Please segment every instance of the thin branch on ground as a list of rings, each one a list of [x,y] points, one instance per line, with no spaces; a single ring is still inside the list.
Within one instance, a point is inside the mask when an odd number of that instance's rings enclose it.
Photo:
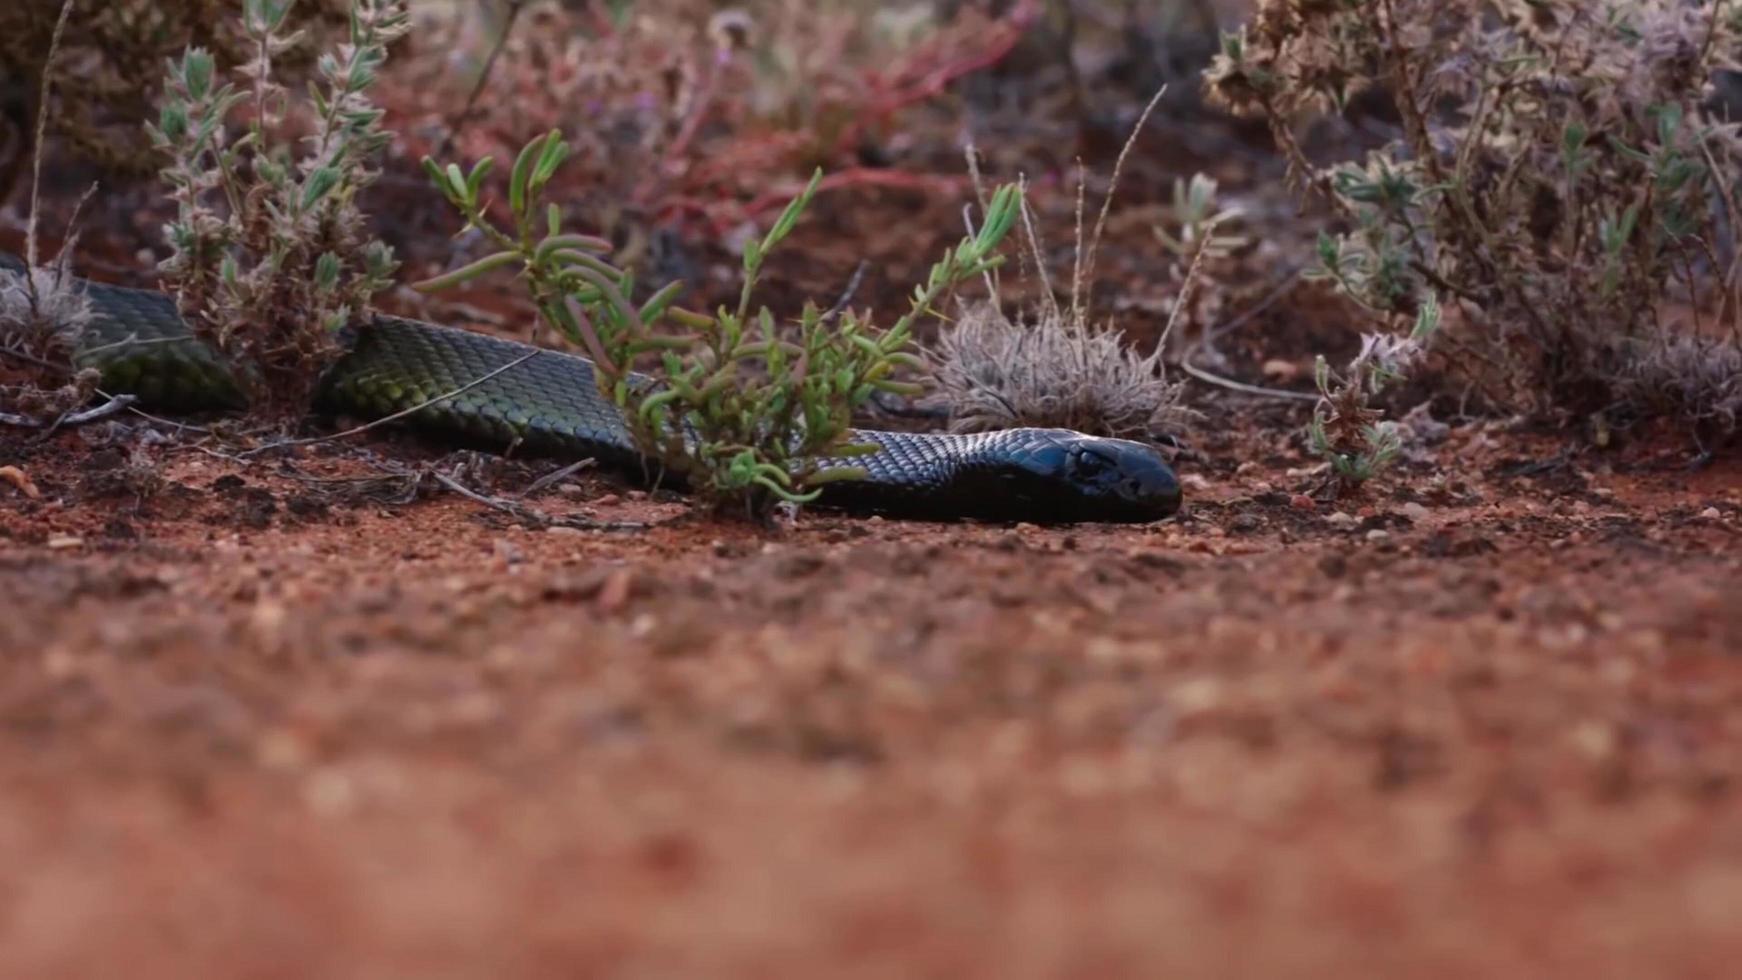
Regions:
[[[128,408],[136,400],[136,396],[128,394],[110,397],[104,404],[85,410],[66,414],[48,426],[44,437],[51,435],[60,428],[81,425],[100,420]]]
[[[528,525],[540,528],[558,526],[585,530],[622,531],[646,530],[653,525],[645,522],[617,521],[604,521],[577,515],[552,516],[522,503],[481,493],[466,486],[453,476],[432,468],[429,475],[444,487],[477,503],[507,514]]]
[[[530,497],[580,471],[592,467],[596,462],[595,458],[588,457],[576,461],[532,481],[521,494],[524,497]]]
[[[1191,363],[1191,354],[1197,352],[1195,348],[1180,361],[1180,369],[1190,376],[1202,382],[1221,387],[1240,393],[1254,396],[1309,403],[1316,403],[1318,399],[1316,395],[1300,392],[1265,387],[1243,383],[1210,372]]]
[[[92,347],[81,349],[80,355],[85,356],[116,349],[162,345],[185,342],[198,342],[192,335],[150,338],[140,338],[135,334],[130,334],[123,339]]]
[[[100,420],[128,408],[135,399],[131,394],[112,397],[102,405],[80,411],[65,414],[48,423],[25,416],[8,413],[0,413],[0,424],[21,428],[45,428],[44,439],[61,428],[81,425]]]
[[[1246,384],[1211,372],[1194,364],[1193,359],[1204,347],[1217,338],[1228,334],[1249,323],[1284,297],[1301,281],[1300,268],[1287,272],[1278,284],[1252,306],[1219,325],[1204,330],[1201,336],[1181,357],[1179,367],[1188,375],[1202,382],[1251,396],[1311,403],[1318,401],[1313,394]]]
[[[378,427],[398,420],[455,397],[516,367],[543,353],[544,349],[536,349],[457,388],[431,398],[418,404],[364,424],[336,433],[308,438],[276,442],[244,451],[241,456],[250,457],[269,451],[317,444],[338,440],[365,433]]]
[[[17,350],[0,347],[0,356],[9,357],[29,365],[59,372],[65,376],[72,373],[66,365],[54,363]],[[183,430],[204,433],[210,431],[205,427],[164,418],[145,412],[129,402],[124,408],[128,412],[150,422]],[[133,399],[133,395],[115,394],[100,388],[92,389],[93,393],[112,402],[122,399]]]

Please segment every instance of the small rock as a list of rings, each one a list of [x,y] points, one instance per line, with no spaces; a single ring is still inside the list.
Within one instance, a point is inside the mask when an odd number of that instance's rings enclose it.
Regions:
[[[634,570],[625,568],[613,571],[605,580],[599,592],[597,602],[598,608],[604,612],[613,612],[621,609],[626,605],[634,592],[635,582]]]
[[[1715,507],[1706,507],[1699,515],[1702,519],[1709,520],[1719,520],[1722,516],[1720,511]]]
[[[1389,532],[1381,529],[1374,529],[1367,532],[1366,538],[1369,542],[1376,543],[1380,543],[1389,540],[1390,536]]]
[[[558,485],[557,490],[560,495],[567,497],[573,498],[581,496],[584,492],[584,488],[578,484],[570,482],[565,482]]]
[[[1283,382],[1290,381],[1300,376],[1301,370],[1300,365],[1287,360],[1273,358],[1263,362],[1260,368],[1262,374],[1269,379]]]
[[[70,535],[55,535],[48,538],[47,547],[53,550],[62,550],[80,547],[85,543],[81,537]]]
[[[1293,509],[1305,512],[1310,512],[1316,510],[1317,505],[1313,498],[1305,494],[1294,494],[1288,499],[1289,506]]]
[[[606,494],[593,501],[594,505],[602,507],[606,507],[618,505],[622,502],[622,498],[616,494]]]
[[[1414,522],[1418,522],[1427,518],[1429,514],[1428,508],[1417,502],[1412,501],[1404,504],[1400,509],[1401,514]]]
[[[0,467],[0,479],[12,485],[26,497],[33,500],[40,498],[40,491],[26,473],[18,467],[9,465]]]
[[[1345,512],[1337,511],[1326,516],[1326,522],[1332,526],[1340,529],[1354,526],[1358,522],[1355,517]]]
[[[585,533],[580,528],[564,525],[551,525],[546,529],[546,533],[554,535],[579,537]]]

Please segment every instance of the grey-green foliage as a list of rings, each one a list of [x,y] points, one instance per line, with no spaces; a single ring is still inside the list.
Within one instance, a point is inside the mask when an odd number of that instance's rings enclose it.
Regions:
[[[163,174],[178,214],[163,230],[172,253],[160,266],[195,330],[241,364],[257,408],[298,415],[317,376],[340,351],[332,336],[388,285],[397,266],[390,249],[369,235],[356,195],[377,176],[373,163],[392,136],[381,127],[382,111],[367,98],[392,42],[410,29],[406,0],[353,0],[348,43],[318,58],[318,81],[308,89],[306,109],[314,124],[300,151],[274,137],[290,109],[290,94],[273,79],[274,61],[296,46],[303,35],[285,28],[293,0],[245,0],[242,19],[253,57],[235,70],[242,84],[220,83],[221,70],[210,52],[194,47],[171,65],[158,121],[150,130],[155,145],[171,159]],[[246,106],[248,119],[240,128],[229,123]]]
[[[1380,474],[1393,463],[1403,447],[1396,423],[1383,418],[1383,412],[1372,406],[1371,400],[1405,375],[1410,366],[1419,359],[1428,340],[1440,325],[1440,308],[1431,293],[1419,309],[1413,329],[1406,335],[1365,334],[1360,351],[1341,374],[1332,371],[1322,354],[1316,359],[1314,377],[1320,396],[1307,430],[1311,449],[1328,463],[1340,488],[1353,489]]]
[[[1225,37],[1221,55],[1206,75],[1209,90],[1233,109],[1266,119],[1297,183],[1320,191],[1344,220],[1344,230],[1320,240],[1323,274],[1393,330],[1402,329],[1429,290],[1460,307],[1459,344],[1447,347],[1451,363],[1496,403],[1539,409],[1664,408],[1688,421],[1735,424],[1734,386],[1716,385],[1680,352],[1689,336],[1728,337],[1704,343],[1723,364],[1738,361],[1742,287],[1735,274],[1734,236],[1742,221],[1736,190],[1742,135],[1714,109],[1712,82],[1742,56],[1742,4],[1663,0],[1587,3],[1570,0],[1357,0],[1261,3],[1249,24]],[[1399,138],[1362,159],[1319,168],[1295,140],[1294,125],[1304,112],[1344,110],[1353,92],[1382,89],[1398,110]],[[1678,338],[1675,315],[1691,311],[1694,329]]]

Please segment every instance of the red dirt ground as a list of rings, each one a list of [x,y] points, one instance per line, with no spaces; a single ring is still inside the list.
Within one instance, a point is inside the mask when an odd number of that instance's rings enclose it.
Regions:
[[[316,482],[366,471],[350,446],[247,468],[174,445],[149,449],[156,477],[137,474],[91,430],[8,453],[39,497],[0,484],[0,867],[0,951],[15,977],[931,976],[1728,976],[1742,951],[1742,478],[1734,461],[1693,473],[1635,455],[1578,456],[1530,475],[1502,476],[1562,445],[1493,425],[1459,428],[1433,455],[1449,479],[1343,512],[1303,506],[1287,431],[1248,417],[1197,474],[1181,520],[1144,528],[940,526],[810,515],[776,534],[686,519],[638,533],[531,529],[452,494],[396,505]],[[531,501],[544,512],[664,520],[683,511],[589,476]]]
[[[937,977],[1733,977],[1742,945],[1742,458],[1691,471],[1670,436],[1595,451],[1576,434],[1470,421],[1418,454],[1365,501],[1315,504],[1298,411],[1194,387],[1191,402],[1204,410],[1181,518],[1146,528],[929,525],[812,514],[774,532],[684,517],[685,507],[586,472],[525,501],[545,514],[657,523],[646,531],[550,529],[450,493],[379,476],[374,460],[422,466],[436,451],[384,433],[245,466],[202,450],[228,447],[102,423],[39,442],[7,429],[0,446],[0,976],[26,978]],[[860,296],[886,315],[961,226],[960,201],[859,189],[847,204],[823,197],[782,257],[774,305],[834,296],[862,257],[871,263]],[[1299,369],[1353,341],[1349,325],[1298,294],[1222,345],[1246,381],[1270,358]],[[1313,229],[1279,190],[1279,214],[1254,213],[1255,257],[1220,275],[1228,316],[1250,307]],[[118,203],[86,217],[82,269],[138,279],[162,206]],[[1106,299],[1154,322],[1170,289],[1146,218],[1103,252]],[[408,159],[396,159],[402,200],[375,209],[408,238],[408,281],[452,263],[446,222]],[[1153,159],[1137,154],[1121,203],[1164,200],[1179,143],[1202,126],[1155,134]],[[481,311],[524,323],[506,285],[407,310],[456,323]],[[478,488],[513,497],[551,465],[489,463]],[[1217,145],[1228,186],[1278,183]],[[732,271],[708,253],[700,278],[734,296]],[[53,197],[58,229],[85,184],[69,176]],[[1053,193],[1048,219],[1068,230],[1070,195]],[[955,167],[954,124],[932,135]]]

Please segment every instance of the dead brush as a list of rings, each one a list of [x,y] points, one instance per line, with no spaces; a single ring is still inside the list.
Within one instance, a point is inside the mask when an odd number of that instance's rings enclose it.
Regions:
[[[1164,357],[1173,327],[1190,306],[1207,256],[1227,240],[1214,234],[1215,220],[1206,218],[1180,237],[1179,289],[1168,320],[1151,354],[1134,351],[1118,327],[1091,325],[1088,312],[1096,254],[1123,166],[1139,131],[1164,94],[1159,92],[1143,112],[1117,161],[1092,235],[1085,240],[1083,225],[1083,183],[1079,181],[1075,260],[1068,308],[1057,301],[1045,269],[1042,248],[1031,209],[1023,202],[1024,235],[1042,283],[1043,306],[1029,316],[1012,318],[1003,313],[996,279],[987,279],[991,300],[969,305],[953,325],[939,334],[933,357],[935,379],[955,431],[968,432],[1027,426],[1068,428],[1096,435],[1124,438],[1153,438],[1180,428],[1196,414],[1182,404],[1183,382],[1170,379]],[[978,161],[970,147],[970,168],[979,183]]]
[[[1320,239],[1321,274],[1395,332],[1415,317],[1430,292],[1460,306],[1459,327],[1445,332],[1441,349],[1499,408],[1582,413],[1670,413],[1697,427],[1735,428],[1735,414],[1722,408],[1736,383],[1725,371],[1742,359],[1742,291],[1736,236],[1742,225],[1735,194],[1742,138],[1711,109],[1712,78],[1742,55],[1742,9],[1730,1],[1640,0],[1625,4],[1590,4],[1559,0],[1354,0],[1344,3],[1264,0],[1249,25],[1224,38],[1222,53],[1205,77],[1211,94],[1238,112],[1262,116],[1290,163],[1293,180],[1322,194],[1338,210],[1344,230]],[[1343,109],[1354,92],[1382,88],[1400,114],[1400,137],[1362,161],[1315,168],[1295,140],[1293,125],[1302,115]],[[1682,334],[1703,339],[1704,356],[1690,356]],[[1692,324],[1673,323],[1682,310],[1692,311]]]

